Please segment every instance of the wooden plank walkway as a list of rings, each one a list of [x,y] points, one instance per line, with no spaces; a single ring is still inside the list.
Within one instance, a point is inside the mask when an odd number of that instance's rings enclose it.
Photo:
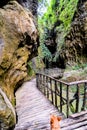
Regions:
[[[61,130],[87,130],[87,109],[86,111],[82,111],[82,112],[71,115],[69,118],[62,120],[60,124],[61,126]]]
[[[58,115],[63,117],[63,115],[59,113],[57,109],[48,101],[45,97],[36,87],[36,80],[34,80],[36,79],[32,80],[23,84],[21,88],[19,88],[19,89],[16,93],[16,110],[18,117],[18,121],[14,130],[50,130],[50,115],[53,114]]]

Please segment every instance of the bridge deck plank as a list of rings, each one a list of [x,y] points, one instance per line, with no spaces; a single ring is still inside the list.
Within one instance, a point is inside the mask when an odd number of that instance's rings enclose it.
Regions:
[[[86,111],[82,111],[82,112],[71,115],[70,117],[61,121],[61,130],[87,130],[87,109]]]
[[[19,88],[19,89],[16,93],[16,110],[18,117],[18,121],[16,125],[15,130],[50,130],[50,116],[51,114],[55,114],[60,116],[62,117],[64,116],[60,113],[58,111],[45,97],[36,87],[36,83],[35,82],[37,81],[33,80],[31,82],[27,82],[23,84],[21,88]]]

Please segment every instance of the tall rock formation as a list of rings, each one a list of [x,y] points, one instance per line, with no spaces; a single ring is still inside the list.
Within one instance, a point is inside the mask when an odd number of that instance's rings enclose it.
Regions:
[[[74,19],[71,25],[71,29],[67,36],[66,37],[65,44],[66,42],[66,56],[68,63],[68,64],[79,63],[87,63],[87,1],[81,1],[83,2],[79,2],[78,7],[78,9],[76,13],[75,14]]]
[[[33,57],[37,55],[38,39],[38,33],[36,28],[34,24],[34,20],[32,15],[31,12],[27,11],[20,5],[15,1],[12,1],[10,2],[1,8],[0,9],[0,129],[6,130],[10,128],[12,129],[13,125],[15,125],[16,121],[16,117],[14,108],[15,104],[14,92],[17,88],[19,83],[24,81],[24,80],[27,76],[28,75],[27,66],[28,61]]]
[[[62,25],[61,23],[57,30],[57,25],[55,29],[56,33],[56,38],[57,48],[59,48],[55,51],[58,51],[54,54],[57,54],[58,58],[57,57],[56,63],[60,65],[60,67],[68,65],[72,66],[73,65],[87,63],[87,1],[85,0],[78,0],[78,4],[76,8],[76,11],[74,12],[74,16],[73,16],[71,21],[69,30],[67,31],[60,31],[63,30],[63,26],[60,26]],[[65,22],[69,21],[68,20],[66,17]],[[65,12],[66,14],[68,13],[66,12]],[[65,15],[65,16],[69,17],[66,15]],[[73,5],[68,5],[71,6]],[[71,13],[72,15],[72,12]]]
[[[50,13],[50,9],[49,12],[46,13],[43,18],[47,23],[47,25],[46,24],[46,23],[44,24],[45,26],[44,32],[48,35],[44,37],[44,43],[48,49],[51,53],[52,59],[51,61],[52,67],[54,66],[62,68],[65,68],[67,64],[71,66],[73,65],[87,63],[87,0],[76,0],[76,3],[72,5],[73,0],[67,1],[67,2],[60,0],[60,2],[58,3],[62,3],[57,5],[59,6],[53,15],[53,9]],[[56,3],[55,5],[51,7],[56,8]],[[50,62],[49,58],[46,63]],[[57,20],[55,17],[56,14],[57,18]],[[48,25],[50,25],[50,28],[47,26]],[[55,19],[52,19],[52,17],[55,18]],[[53,26],[52,24],[53,21]]]

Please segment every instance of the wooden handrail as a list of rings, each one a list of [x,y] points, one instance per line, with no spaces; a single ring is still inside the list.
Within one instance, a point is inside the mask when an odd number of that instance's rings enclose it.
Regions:
[[[54,78],[53,77],[46,74],[40,73],[36,73],[37,76],[38,74],[46,76],[56,81],[69,86],[80,84],[85,83],[87,83],[87,80],[83,80],[71,82],[70,83],[62,81],[63,80],[58,80]]]
[[[73,109],[71,110],[75,112],[72,113],[79,112],[81,110],[85,110],[85,109],[87,106],[87,80],[84,80],[72,82],[68,83],[60,80],[58,80],[46,74],[40,73],[36,73],[37,85],[37,86],[45,95],[52,103],[54,105],[58,108],[59,111],[64,113],[63,106],[66,105],[66,113],[65,111],[67,118],[70,114],[70,109]],[[83,96],[83,101],[80,102],[81,95],[80,90],[83,87],[81,86],[80,88],[80,84],[84,84],[83,89],[84,89]],[[73,96],[71,99],[70,94],[71,94],[70,90],[73,86],[73,89],[75,86],[75,92],[73,92]],[[72,102],[76,102],[75,105],[76,103],[75,107],[75,111],[72,104],[74,103]],[[81,109],[79,106],[81,102],[83,102],[81,106]],[[67,96],[64,96],[64,92],[65,94]],[[63,88],[64,86],[65,90]]]

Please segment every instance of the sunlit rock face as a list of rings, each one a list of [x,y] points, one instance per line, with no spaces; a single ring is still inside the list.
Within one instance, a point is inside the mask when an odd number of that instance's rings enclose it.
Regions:
[[[74,17],[74,19],[72,23],[70,32],[69,33],[66,38],[66,58],[68,62],[68,64],[79,63],[87,63],[87,1],[81,1],[83,2],[79,3],[78,7],[78,11],[76,13]]]
[[[15,112],[14,108],[15,102],[14,95],[14,91],[17,87],[19,83],[24,81],[24,80],[27,76],[27,64],[29,60],[33,57],[37,55],[38,39],[38,33],[35,26],[33,21],[33,17],[31,13],[24,10],[21,5],[14,1],[11,1],[10,3],[0,8],[0,127],[4,129],[2,130],[7,130],[10,126],[11,130],[12,130],[12,126],[15,124],[16,120]]]

